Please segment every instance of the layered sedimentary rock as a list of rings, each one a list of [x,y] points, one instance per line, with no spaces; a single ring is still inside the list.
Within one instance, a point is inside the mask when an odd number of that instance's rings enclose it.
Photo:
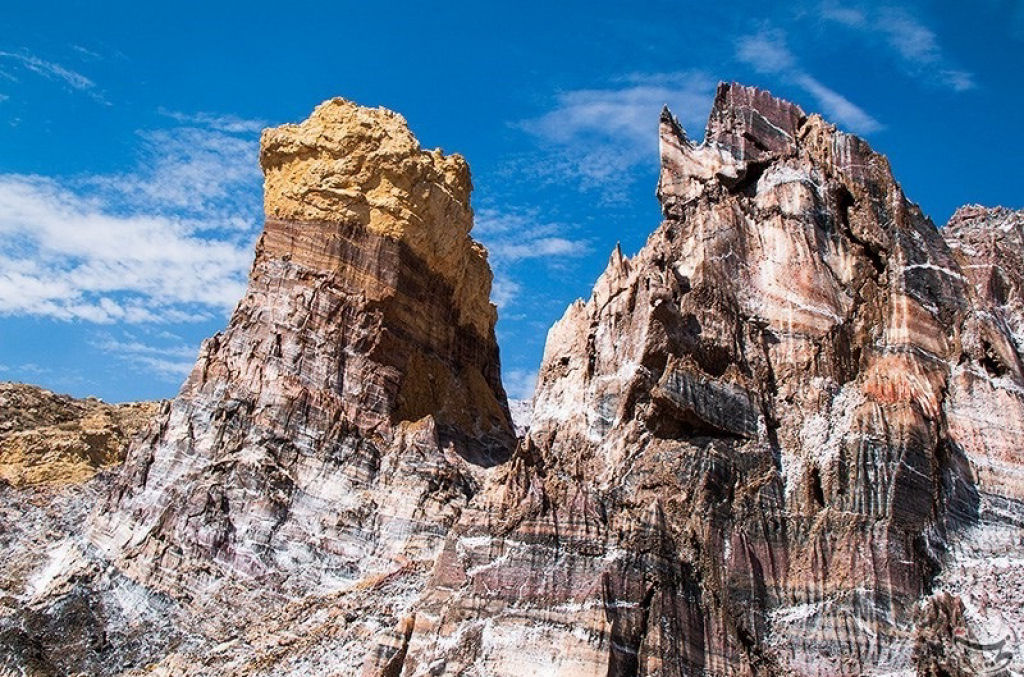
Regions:
[[[1024,510],[1016,500],[1021,470],[1022,380],[1017,319],[1021,243],[997,236],[990,222],[954,250],[894,181],[887,161],[864,142],[761,90],[725,84],[718,91],[703,144],[694,145],[667,110],[661,117],[659,195],[666,220],[631,260],[615,250],[589,301],[574,303],[548,335],[529,437],[487,490],[476,496],[450,537],[417,615],[402,674],[503,675],[883,674],[906,669],[969,671],[988,630],[970,623],[955,595],[970,583],[936,580],[944,567],[955,566],[961,535],[977,528],[991,491],[992,519],[1004,525],[995,547],[1019,563],[1019,529]],[[967,242],[990,258],[982,268],[964,258]],[[1016,620],[1012,591],[1000,599],[997,612]],[[948,232],[962,232],[970,214],[961,211]]]
[[[573,303],[549,333],[531,415],[517,411],[518,444],[500,381],[486,255],[470,238],[469,176],[461,157],[422,151],[399,116],[334,99],[305,122],[265,132],[262,146],[267,218],[247,291],[225,331],[207,342],[182,391],[136,444],[85,534],[66,520],[58,502],[38,504],[0,488],[5,514],[49,515],[5,541],[26,554],[50,524],[60,534],[4,588],[0,674],[32,674],[494,676],[976,674],[984,670],[1023,670],[1020,599],[1024,596],[1024,214],[1001,209],[963,207],[941,232],[905,197],[883,156],[819,118],[755,88],[721,85],[701,144],[692,143],[667,109],[660,118],[662,223],[633,258],[615,249],[589,300]],[[85,639],[61,642],[61,626]],[[66,513],[82,522],[81,500]]]
[[[941,231],[970,286],[972,311],[962,332],[962,357],[951,370],[945,407],[949,439],[969,457],[977,495],[977,520],[951,536],[949,552],[937,577],[935,598],[928,607],[929,615],[954,628],[932,633],[926,644],[928,662],[956,674],[993,674],[1009,670],[1020,672],[1024,666],[1024,615],[1020,603],[1024,596],[1024,391],[1021,387],[1022,357],[1024,353],[1024,211],[966,206],[957,211]],[[957,629],[968,632],[972,642],[958,641]]]
[[[131,452],[117,486],[92,527],[92,541],[136,580],[173,595],[200,598],[223,589],[225,578],[258,582],[258,589],[291,595],[342,589],[433,556],[447,528],[474,489],[474,471],[506,460],[515,439],[501,382],[486,252],[471,238],[470,175],[462,157],[422,150],[400,115],[335,99],[320,105],[306,122],[264,131],[260,159],[265,175],[265,224],[247,290],[224,331],[205,342],[194,369],[161,420]]]

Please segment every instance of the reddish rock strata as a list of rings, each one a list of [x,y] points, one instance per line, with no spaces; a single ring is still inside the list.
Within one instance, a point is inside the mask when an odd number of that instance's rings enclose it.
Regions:
[[[760,90],[725,84],[718,91],[704,143],[694,146],[667,110],[662,116],[660,196],[666,219],[632,260],[615,250],[589,301],[575,303],[549,333],[528,439],[488,488],[474,498],[450,537],[419,610],[403,673],[512,675],[877,674],[939,665],[935,630],[923,608],[949,609],[949,597],[931,598],[957,535],[979,525],[979,484],[1006,497],[1008,482],[1019,488],[1024,392],[1014,320],[990,319],[987,296],[1010,306],[1019,304],[1020,242],[990,235],[994,224],[978,224],[988,254],[1013,272],[969,279],[940,232],[903,194],[886,161],[862,141]],[[1023,514],[1022,504],[998,502],[1010,541]],[[989,399],[977,398],[965,380],[979,379]],[[994,292],[976,295],[971,279]],[[962,655],[944,664],[966,666]]]
[[[266,223],[246,292],[225,331],[206,341],[182,391],[144,441],[133,448],[117,486],[94,525],[92,540],[134,577],[173,595],[186,591],[190,597],[219,589],[222,578],[236,576],[293,594],[342,588],[430,554],[473,488],[472,469],[506,461],[515,439],[500,376],[485,252],[470,239],[469,176],[463,159],[421,150],[400,116],[334,99],[320,106],[307,122],[264,132],[261,156],[267,178]],[[295,201],[297,192],[317,194],[317,200]],[[306,183],[283,183],[282,174]]]
[[[147,675],[584,676],[977,674],[980,670],[1023,669],[1024,516],[1024,217],[1020,212],[966,206],[940,231],[905,197],[886,160],[860,140],[762,90],[721,84],[702,144],[694,144],[666,109],[660,121],[662,223],[632,259],[615,249],[589,300],[574,302],[550,331],[525,439],[516,442],[500,378],[486,254],[470,237],[469,174],[461,157],[422,151],[399,116],[334,99],[305,122],[264,133],[267,219],[247,291],[225,331],[208,341],[181,392],[136,445],[83,537],[80,528],[8,586],[0,636],[18,640],[0,653],[0,674],[86,672]],[[86,633],[91,644],[60,643],[62,623]],[[28,530],[11,547],[28,551]]]

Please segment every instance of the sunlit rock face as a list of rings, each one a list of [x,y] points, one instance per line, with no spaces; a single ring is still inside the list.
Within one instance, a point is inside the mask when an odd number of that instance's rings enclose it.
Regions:
[[[128,442],[162,408],[159,402],[108,404],[94,398],[78,399],[21,383],[0,383],[0,675],[6,677],[95,674],[99,666],[107,675],[121,672],[127,666],[150,661],[168,648],[177,619],[167,603],[84,555],[83,522],[109,489],[112,469],[124,460]],[[102,576],[106,581],[101,587],[93,584]]]
[[[531,413],[517,408],[518,443],[500,381],[486,253],[470,239],[469,176],[462,158],[421,150],[400,116],[333,99],[302,123],[267,131],[262,144],[267,218],[247,291],[225,331],[208,341],[182,390],[135,444],[108,492],[103,475],[69,498],[59,493],[41,499],[0,483],[0,536],[16,569],[0,591],[0,674],[429,676],[954,675],[1024,671],[1024,466],[1024,213],[965,206],[941,232],[904,195],[885,160],[860,140],[759,89],[721,84],[701,144],[692,143],[667,109],[660,118],[662,223],[633,258],[615,249],[589,300],[574,302],[549,332]]]
[[[266,178],[266,221],[247,289],[226,330],[205,342],[191,375],[161,421],[132,450],[117,485],[92,525],[92,542],[134,578],[174,596],[201,597],[219,590],[225,579],[243,580],[290,595],[338,590],[435,554],[446,530],[474,489],[473,472],[504,461],[516,443],[500,375],[494,328],[496,313],[489,301],[491,275],[484,250],[471,239],[470,174],[462,157],[421,150],[401,116],[383,109],[366,109],[336,98],[319,106],[307,121],[264,131],[260,159]]]
[[[999,541],[1013,556],[1012,535],[1024,516],[1018,497],[1023,413],[1018,325],[1021,242],[983,234],[994,225],[979,224],[988,257],[1013,270],[1000,278],[974,266],[966,247],[952,247],[896,184],[885,157],[815,116],[757,89],[723,84],[718,91],[703,144],[694,145],[667,110],[661,117],[659,196],[666,219],[633,259],[615,250],[589,301],[575,303],[549,332],[528,439],[485,491],[475,497],[447,541],[403,653],[406,674],[499,675],[888,674],[902,670],[963,669],[970,657],[955,653],[954,627],[965,637],[984,634],[944,591],[961,592],[967,584],[936,579],[957,558],[959,537],[988,519],[1008,526]],[[1001,612],[1015,614],[1011,591],[1000,599]],[[984,371],[996,359],[996,376]]]

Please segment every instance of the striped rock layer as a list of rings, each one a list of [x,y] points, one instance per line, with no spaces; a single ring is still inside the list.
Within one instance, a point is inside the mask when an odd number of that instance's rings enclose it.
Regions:
[[[966,206],[940,232],[902,192],[886,160],[863,141],[763,91],[724,83],[718,90],[702,144],[693,143],[666,109],[660,121],[662,223],[632,259],[615,249],[589,300],[575,302],[549,333],[526,436],[516,443],[499,374],[486,254],[470,237],[469,176],[462,158],[421,150],[400,116],[333,99],[302,123],[267,131],[262,144],[267,219],[247,291],[225,331],[208,341],[181,392],[137,443],[86,528],[48,517],[12,539],[11,549],[59,539],[47,556],[19,557],[18,581],[4,586],[0,636],[17,638],[15,650],[0,645],[0,674],[471,676],[962,675],[1024,670],[1024,453],[1024,214]]]
[[[403,675],[844,675],[900,672],[971,674],[986,659],[1022,664],[1022,648],[991,649],[1020,626],[1020,547],[1024,518],[1024,372],[1022,368],[1022,224],[1019,214],[965,208],[942,233],[904,195],[886,160],[863,141],[761,90],[724,84],[718,90],[703,144],[693,144],[669,112],[661,115],[659,195],[665,220],[633,259],[614,251],[588,302],[575,302],[549,332],[528,440],[461,514],[403,641],[390,640],[403,656]],[[988,594],[967,569],[983,561]]]
[[[203,598],[231,578],[289,595],[336,590],[435,553],[446,528],[472,491],[474,471],[505,461],[516,442],[500,377],[487,253],[468,236],[472,223],[469,169],[460,156],[422,150],[400,115],[335,99],[320,105],[304,123],[265,130],[261,144],[266,220],[247,289],[225,330],[205,342],[184,387],[143,441],[133,446],[116,487],[91,526],[91,541],[132,577],[169,594]]]

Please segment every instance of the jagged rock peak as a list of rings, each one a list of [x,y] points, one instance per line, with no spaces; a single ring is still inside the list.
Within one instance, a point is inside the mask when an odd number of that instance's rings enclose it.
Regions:
[[[461,321],[457,288],[408,233],[447,226],[429,207],[460,203],[432,191],[450,186],[395,115],[332,101],[309,121],[264,144],[270,206],[248,291],[226,331],[207,343],[183,391],[133,451],[88,535],[49,557],[36,554],[50,520],[28,529],[0,527],[8,579],[0,604],[19,604],[18,613],[0,613],[0,668],[24,675],[45,658],[57,672],[174,675],[350,674],[366,675],[730,675],[975,674],[986,659],[1016,674],[1024,669],[1021,550],[1024,539],[1024,247],[1020,212],[967,207],[941,232],[906,199],[883,159],[860,140],[758,89],[722,85],[702,144],[693,145],[668,111],[661,115],[663,221],[634,258],[615,249],[589,300],[574,302],[549,332],[538,382],[529,429],[507,462],[509,431],[493,336]],[[0,485],[0,499],[14,500],[7,525],[21,525],[25,502]],[[65,566],[80,549],[86,566]]]
[[[483,247],[468,237],[473,223],[469,197],[472,187],[468,165],[460,154],[445,155],[440,149],[424,151],[401,115],[383,108],[366,108],[339,97],[321,103],[305,121],[265,130],[261,139],[260,162],[265,174],[264,207],[268,219],[357,223],[368,231],[404,243],[452,287],[461,324],[473,327],[484,338],[490,333],[497,313],[489,298],[492,277]]]
[[[941,590],[935,572],[975,553],[1004,553],[1020,534],[1020,448],[1024,443],[1024,382],[1013,302],[995,314],[972,288],[956,253],[895,182],[886,159],[862,140],[759,89],[724,84],[719,87],[703,143],[693,145],[668,110],[660,115],[661,198],[665,220],[633,258],[614,251],[589,300],[573,303],[548,334],[527,442],[505,467],[505,483],[477,497],[449,538],[426,617],[443,619],[412,643],[407,666],[447,659],[446,675],[482,665],[489,674],[515,675],[530,661],[513,637],[558,647],[557,668],[577,674],[882,674],[947,664],[956,647],[937,619],[955,616],[956,602],[945,593],[971,590],[971,582],[952,574]],[[985,619],[962,613],[958,632],[985,634]],[[1022,251],[1010,238],[991,239],[995,258]],[[999,527],[970,538],[988,504]],[[1017,279],[1007,275],[1000,295],[1019,298]],[[999,613],[1016,614],[1009,595],[1001,596]],[[483,640],[468,640],[474,623],[485,624]],[[925,606],[933,619],[914,620]],[[1005,421],[983,410],[1006,412]]]
[[[718,88],[702,143],[694,145],[667,108],[662,111],[659,128],[661,168],[657,192],[664,214],[669,215],[683,204],[719,187],[734,192],[760,180],[763,171],[771,165],[783,165],[785,160],[797,161],[801,158],[818,166],[820,170],[841,175],[844,181],[864,186],[871,184],[891,185],[896,191],[900,190],[886,158],[872,150],[863,139],[841,131],[817,114],[808,115],[797,105],[776,97],[766,91],[733,83],[721,83]]]
[[[400,115],[334,98],[318,107],[307,121],[263,132],[260,160],[266,175],[265,222],[246,292],[225,330],[205,342],[191,374],[159,426],[131,450],[115,491],[94,522],[91,539],[132,577],[177,595],[185,589],[213,594],[223,576],[256,579],[269,590],[337,589],[390,569],[396,563],[430,557],[474,487],[473,475],[508,458],[516,438],[501,381],[486,251],[471,239],[470,175],[462,157],[423,151]],[[163,564],[167,552],[175,553],[176,566]]]
[[[950,232],[956,230],[975,230],[979,232],[986,230],[994,230],[1001,233],[1010,234],[1020,239],[1024,236],[1024,210],[1015,210],[1001,206],[989,207],[978,204],[970,204],[959,207],[950,218],[945,227],[943,232]]]

